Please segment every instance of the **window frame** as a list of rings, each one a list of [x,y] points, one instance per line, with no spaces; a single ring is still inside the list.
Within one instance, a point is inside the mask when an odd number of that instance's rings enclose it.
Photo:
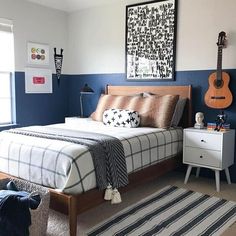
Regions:
[[[3,32],[7,32],[11,34],[12,34],[13,40],[13,61],[12,68],[9,70],[1,70],[0,68],[0,74],[9,74],[9,88],[10,110],[11,114],[10,115],[10,120],[6,122],[1,122],[0,120],[0,128],[3,127],[11,126],[16,124],[16,110],[15,91],[15,67],[14,63],[15,59],[14,40],[13,23],[12,21],[4,18],[0,18],[0,31]],[[0,81],[0,86],[1,84],[1,79]]]

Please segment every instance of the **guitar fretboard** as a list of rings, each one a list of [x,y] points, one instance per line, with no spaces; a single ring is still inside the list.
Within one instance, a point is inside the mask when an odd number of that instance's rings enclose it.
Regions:
[[[217,64],[217,81],[221,81],[222,79],[222,52],[223,46],[221,45],[219,45],[218,48]]]

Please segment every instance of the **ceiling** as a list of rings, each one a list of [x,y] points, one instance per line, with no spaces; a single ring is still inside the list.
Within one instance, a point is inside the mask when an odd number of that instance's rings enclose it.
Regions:
[[[48,7],[68,12],[71,12],[87,8],[95,7],[104,5],[108,5],[114,3],[123,2],[126,0],[24,0],[26,1],[34,3]]]

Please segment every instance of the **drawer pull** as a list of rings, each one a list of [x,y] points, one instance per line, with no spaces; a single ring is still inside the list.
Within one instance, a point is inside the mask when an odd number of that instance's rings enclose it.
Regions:
[[[202,154],[201,156],[200,154],[200,158],[203,158]]]
[[[202,139],[201,142],[205,143],[206,141]]]

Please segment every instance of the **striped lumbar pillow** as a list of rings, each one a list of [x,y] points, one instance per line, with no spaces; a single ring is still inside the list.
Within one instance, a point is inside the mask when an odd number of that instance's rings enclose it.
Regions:
[[[129,109],[136,110],[129,107],[131,107],[135,105],[140,103],[142,98],[141,96],[126,96],[106,95],[102,94],[99,99],[96,110],[91,116],[92,119],[98,121],[102,121],[103,119],[103,114],[105,110],[114,108],[115,109]]]
[[[179,97],[178,95],[150,96],[152,97],[130,96],[125,96],[105,95],[101,95],[95,112],[91,116],[92,119],[98,121],[103,121],[103,114],[105,110],[113,108],[116,109],[125,109],[137,111],[140,116],[140,126],[146,126],[162,128],[166,128],[170,126],[171,121],[174,110]]]

